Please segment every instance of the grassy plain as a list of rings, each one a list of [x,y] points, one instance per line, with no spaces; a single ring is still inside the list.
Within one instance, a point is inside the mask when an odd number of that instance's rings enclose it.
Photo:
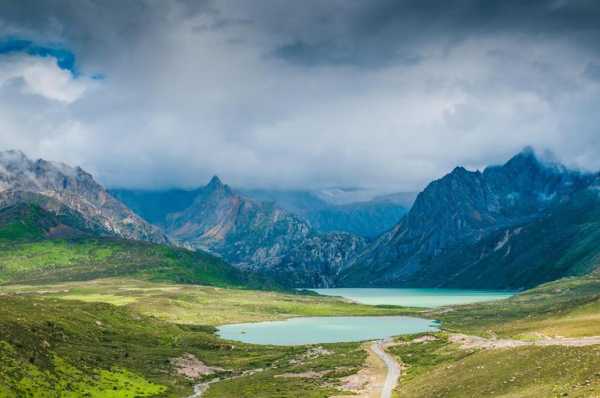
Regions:
[[[111,278],[80,282],[71,282],[47,285],[10,285],[0,288],[0,294],[25,296],[30,295],[88,302],[100,302],[126,307],[141,314],[180,324],[218,325],[222,324],[282,319],[299,316],[390,315],[411,314],[420,310],[397,307],[361,305],[333,297],[266,291],[221,288],[208,286],[162,283],[156,283],[128,278]]]

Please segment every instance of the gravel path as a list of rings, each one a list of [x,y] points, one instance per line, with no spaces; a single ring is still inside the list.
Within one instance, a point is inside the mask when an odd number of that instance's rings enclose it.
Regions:
[[[372,344],[371,349],[385,364],[387,368],[387,375],[383,387],[381,391],[381,398],[391,398],[393,390],[396,386],[401,373],[401,368],[397,361],[389,354],[385,350],[385,341],[379,341]]]

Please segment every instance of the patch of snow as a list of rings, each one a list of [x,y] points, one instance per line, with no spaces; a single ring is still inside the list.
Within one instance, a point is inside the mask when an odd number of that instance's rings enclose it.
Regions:
[[[497,243],[494,249],[495,252],[500,250],[509,242],[510,238],[511,235],[509,230],[508,229],[505,233],[504,237],[498,242]]]

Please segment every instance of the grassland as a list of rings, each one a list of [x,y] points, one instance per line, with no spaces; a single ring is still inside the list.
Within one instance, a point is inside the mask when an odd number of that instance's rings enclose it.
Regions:
[[[336,393],[341,378],[357,371],[366,357],[358,343],[324,345],[323,355],[305,355],[311,347],[283,347],[257,346],[227,342],[217,338],[211,325],[236,322],[286,318],[295,316],[348,315],[389,315],[407,312],[398,308],[381,308],[354,304],[332,297],[149,282],[145,280],[113,278],[90,281],[30,286],[24,285],[11,285],[0,287],[0,329],[3,364],[0,368],[0,384],[11,390],[4,396],[36,396],[31,392],[50,389],[58,392],[53,396],[69,396],[67,392],[74,391],[75,396],[108,397],[147,396],[168,397],[183,396],[190,392],[193,383],[176,374],[169,360],[190,353],[208,365],[225,369],[221,377],[243,376],[211,385],[207,397],[282,397],[287,396],[326,397]],[[318,378],[284,377],[280,375],[324,371]],[[111,395],[115,387],[122,395]]]
[[[139,310],[123,303],[117,306],[111,304],[65,299],[50,293],[22,293],[28,288],[23,288],[19,294],[2,290],[0,298],[0,385],[0,397],[74,396],[107,397],[180,397],[190,393],[193,382],[177,374],[171,361],[185,354],[192,354],[206,365],[222,368],[217,375],[223,377],[241,376],[231,380],[211,385],[209,397],[282,397],[282,391],[309,397],[326,397],[337,391],[340,378],[356,372],[366,357],[359,344],[328,344],[311,356],[311,347],[291,347],[259,346],[228,342],[216,338],[212,326],[182,325],[141,314]],[[326,371],[320,378],[287,378],[280,375]],[[320,299],[312,297],[297,314],[308,311]],[[342,309],[350,314],[352,305],[338,300]],[[335,308],[335,299],[328,298],[330,308]],[[291,298],[281,296],[282,303]],[[48,391],[47,395],[40,395],[40,391]],[[256,292],[268,296],[272,293]],[[153,289],[149,284],[143,289]],[[155,289],[165,289],[164,284]]]
[[[449,341],[449,333],[458,332],[493,338],[510,338],[531,341],[547,336],[580,337],[600,335],[600,279],[596,274],[585,277],[568,278],[543,285],[506,300],[445,308],[429,311],[424,314],[442,320],[445,331],[434,335],[434,339],[418,339],[419,335],[396,339],[399,344],[389,349],[406,367],[396,397],[426,397],[593,397],[600,396],[600,345],[580,347],[566,346],[533,346],[511,347],[497,349],[463,348]]]
[[[168,246],[106,238],[87,238],[57,239],[34,241],[0,241],[0,283],[6,284],[25,283],[49,283],[73,280],[90,280],[105,277],[130,276],[151,281],[165,281],[181,283],[198,283],[208,285],[234,287],[278,287],[268,281],[239,271],[215,257],[201,252],[193,252]]]
[[[455,332],[484,336],[532,340],[545,336],[575,337],[600,335],[600,275],[572,278],[546,284],[506,300],[431,310],[417,310],[359,305],[331,297],[248,289],[269,286],[269,281],[253,279],[212,256],[164,246],[89,236],[47,237],[49,221],[39,220],[47,215],[32,207],[21,221],[0,223],[0,397],[83,397],[106,398],[137,397],[180,397],[190,395],[193,384],[217,377],[223,379],[210,385],[206,398],[294,397],[323,398],[337,395],[343,378],[358,371],[367,357],[358,343],[295,347],[259,346],[221,340],[214,335],[216,325],[304,316],[416,314],[441,320],[445,331],[435,334],[435,339],[413,340],[417,336],[399,338],[391,350],[406,366],[397,397],[505,397],[600,396],[600,347],[528,346],[502,349],[462,348],[447,338]],[[217,373],[192,380],[177,372],[175,359],[190,354]]]
[[[429,311],[426,315],[442,320],[445,329],[484,336],[495,335],[502,337],[508,337],[529,339],[539,335],[573,337],[600,335],[600,276],[595,274],[584,277],[568,278],[545,284],[505,300],[461,306],[449,309]]]
[[[0,288],[0,294],[25,296],[30,295],[88,302],[101,302],[125,307],[141,314],[180,324],[218,325],[232,323],[282,319],[298,316],[391,315],[409,314],[419,310],[386,306],[372,306],[356,304],[334,297],[241,289],[232,289],[207,286],[164,283],[156,283],[128,278],[111,278],[82,282],[72,282],[48,285],[10,285]]]
[[[445,333],[435,335],[436,340],[411,342],[409,338],[400,339],[402,344],[389,349],[407,366],[395,397],[409,398],[440,397],[563,397],[594,397],[600,395],[600,346],[580,347],[525,347],[488,350],[473,349],[464,350],[449,342]]]

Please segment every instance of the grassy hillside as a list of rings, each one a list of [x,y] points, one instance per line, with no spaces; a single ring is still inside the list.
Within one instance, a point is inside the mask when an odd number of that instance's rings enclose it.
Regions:
[[[0,283],[38,283],[77,280],[89,280],[102,277],[127,275],[157,281],[165,281],[206,284],[220,286],[247,286],[251,287],[274,286],[266,280],[244,273],[213,256],[200,251],[196,252],[156,244],[99,236],[92,230],[88,229],[76,214],[54,215],[30,203],[0,210]]]
[[[505,300],[460,306],[452,310],[442,309],[427,312],[427,316],[442,320],[445,329],[480,335],[488,335],[492,333],[502,337],[527,337],[537,333],[553,336],[577,337],[581,336],[600,335],[600,275],[594,274],[584,277],[567,278],[545,284]]]
[[[425,315],[441,319],[445,332],[434,334],[424,339],[414,336],[398,338],[399,344],[389,349],[406,367],[396,396],[413,398],[438,397],[574,397],[600,397],[600,345],[578,346],[537,346],[533,345],[517,346],[509,344],[505,348],[487,349],[475,346],[462,347],[448,339],[452,332],[483,336],[492,339],[515,339],[519,342],[533,342],[544,337],[557,337],[580,338],[600,335],[600,276],[593,274],[589,276],[568,278],[548,283],[505,300],[445,308],[427,311]]]
[[[406,256],[386,264],[384,260],[370,261],[369,257],[344,271],[339,283],[348,286],[365,286],[365,282],[376,286],[399,287],[434,287],[478,289],[529,289],[541,284],[565,277],[585,275],[595,271],[600,264],[600,198],[595,190],[581,190],[567,201],[556,204],[534,219],[521,219],[516,225],[504,226],[498,225],[498,230],[486,232],[481,239],[473,243],[458,242],[430,255],[419,257],[419,267],[396,268],[420,250],[401,250],[399,256]],[[394,255],[394,249],[382,254]],[[421,240],[408,240],[408,245]],[[395,276],[381,278],[387,274]]]
[[[433,397],[567,397],[597,397],[600,393],[600,346],[578,347],[563,347],[559,346],[539,347],[534,346],[491,350],[474,349],[464,350],[449,342],[445,334],[436,334],[433,340],[422,341],[409,338],[400,339],[402,344],[389,349],[406,365],[396,397],[418,398]]]
[[[191,381],[176,373],[172,360],[186,354],[192,354],[207,364],[227,369],[223,374],[235,374],[245,370],[268,367],[274,362],[300,355],[306,348],[266,347],[227,343],[214,337],[210,327],[184,327],[143,316],[132,311],[107,304],[27,297],[5,296],[0,298],[0,337],[0,396],[9,397],[83,397],[122,397],[155,396],[168,397],[183,396],[191,391]]]
[[[237,378],[212,385],[207,397],[327,397],[336,393],[341,378],[357,372],[365,359],[365,353],[358,343],[322,345],[323,348],[257,346],[220,340],[214,334],[213,324],[283,318],[304,315],[380,315],[404,312],[400,309],[355,305],[333,297],[304,296],[270,292],[158,283],[128,279],[109,279],[36,286],[13,285],[0,287],[0,386],[0,397],[38,397],[41,391],[48,391],[47,397],[80,396],[101,397],[180,397],[190,393],[192,384],[197,383],[178,374],[172,360],[191,354],[208,366],[223,368],[217,376]],[[285,375],[320,371],[318,379],[289,377]]]

